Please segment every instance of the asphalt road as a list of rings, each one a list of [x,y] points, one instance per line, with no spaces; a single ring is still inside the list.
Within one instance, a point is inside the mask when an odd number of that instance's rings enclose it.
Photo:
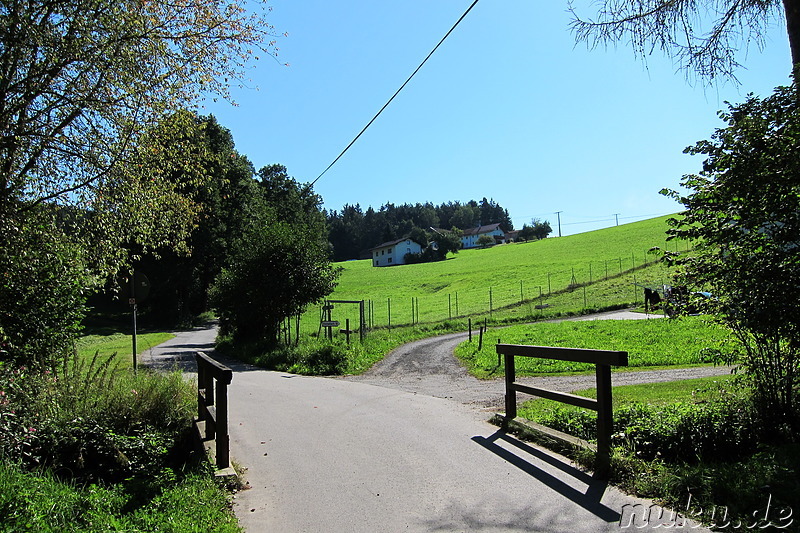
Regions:
[[[231,451],[234,461],[247,469],[244,475],[252,487],[235,495],[234,510],[248,532],[411,532],[619,531],[625,524],[636,530],[674,525],[675,514],[653,512],[630,523],[632,505],[651,506],[651,502],[630,497],[579,470],[562,457],[513,438],[487,423],[486,402],[436,396],[396,386],[403,376],[416,375],[421,381],[428,370],[403,368],[403,357],[395,354],[384,363],[398,381],[384,377],[383,385],[355,380],[307,377],[263,370],[226,360],[235,372],[229,395]],[[159,368],[193,369],[193,351],[213,349],[214,329],[197,328],[145,353],[143,363]],[[441,375],[435,379],[468,381],[465,376]]]

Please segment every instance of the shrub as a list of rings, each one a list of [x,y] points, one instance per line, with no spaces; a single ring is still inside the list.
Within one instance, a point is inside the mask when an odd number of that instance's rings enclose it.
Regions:
[[[194,390],[179,372],[167,375],[140,372],[136,375],[114,368],[113,357],[99,363],[96,358],[85,364],[74,358],[53,373],[29,373],[23,367],[4,373],[0,384],[7,400],[0,408],[0,427],[4,432],[0,452],[3,458],[32,467],[47,466],[63,477],[83,482],[116,481],[140,474],[157,471],[180,462],[193,411]]]
[[[663,406],[654,406],[638,403],[614,410],[614,431],[611,442],[625,453],[643,460],[659,459],[671,463],[732,461],[752,453],[756,450],[763,435],[755,411],[749,401],[738,397],[700,404],[680,403]],[[557,406],[537,418],[536,422],[587,440],[594,440],[596,436],[596,413]]]

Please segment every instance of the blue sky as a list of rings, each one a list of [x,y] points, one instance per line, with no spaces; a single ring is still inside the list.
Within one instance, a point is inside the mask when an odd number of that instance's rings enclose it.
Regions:
[[[698,171],[701,161],[682,153],[684,148],[710,136],[722,123],[716,115],[726,101],[741,102],[749,92],[765,96],[776,86],[788,83],[790,57],[782,22],[777,20],[763,52],[754,47],[740,57],[739,84],[691,85],[670,60],[655,52],[644,65],[623,42],[615,48],[590,50],[572,39],[565,0],[482,0],[359,141],[314,185],[328,209],[340,209],[345,203],[377,208],[384,204],[465,201],[490,197],[508,210],[517,229],[534,217],[549,220],[556,230],[556,211],[561,211],[562,235],[614,225],[618,213],[619,224],[679,211],[680,205],[658,194],[661,187],[677,188],[682,175]],[[231,91],[238,106],[208,102],[201,113],[213,113],[233,134],[237,148],[258,167],[279,162],[300,182],[314,181],[393,94],[470,4],[472,0],[407,0],[399,3],[374,0],[272,0],[269,18],[277,31],[289,33],[278,40],[280,63],[263,57],[249,73],[248,87]],[[589,17],[595,12],[577,2],[579,11]]]

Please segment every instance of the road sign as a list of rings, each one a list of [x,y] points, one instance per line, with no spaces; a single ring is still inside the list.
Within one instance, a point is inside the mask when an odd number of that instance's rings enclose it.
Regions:
[[[337,327],[340,325],[340,321],[322,321],[321,323],[322,327],[330,328]]]
[[[135,303],[140,303],[148,298],[150,287],[150,282],[146,275],[138,271],[135,271],[132,276],[129,276],[122,280],[122,295],[129,295],[129,299],[135,299]]]

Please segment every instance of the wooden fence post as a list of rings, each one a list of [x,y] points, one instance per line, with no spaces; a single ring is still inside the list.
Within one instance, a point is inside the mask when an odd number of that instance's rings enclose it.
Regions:
[[[610,467],[611,443],[611,438],[613,430],[612,392],[611,377],[611,369],[610,365],[602,364],[596,364],[596,380],[598,405],[597,422],[597,440],[596,471],[601,475],[605,475]]]
[[[516,391],[513,386],[515,379],[515,366],[514,355],[510,354],[504,354],[506,391],[505,398],[505,409],[506,421],[512,420],[517,417],[516,395]]]

